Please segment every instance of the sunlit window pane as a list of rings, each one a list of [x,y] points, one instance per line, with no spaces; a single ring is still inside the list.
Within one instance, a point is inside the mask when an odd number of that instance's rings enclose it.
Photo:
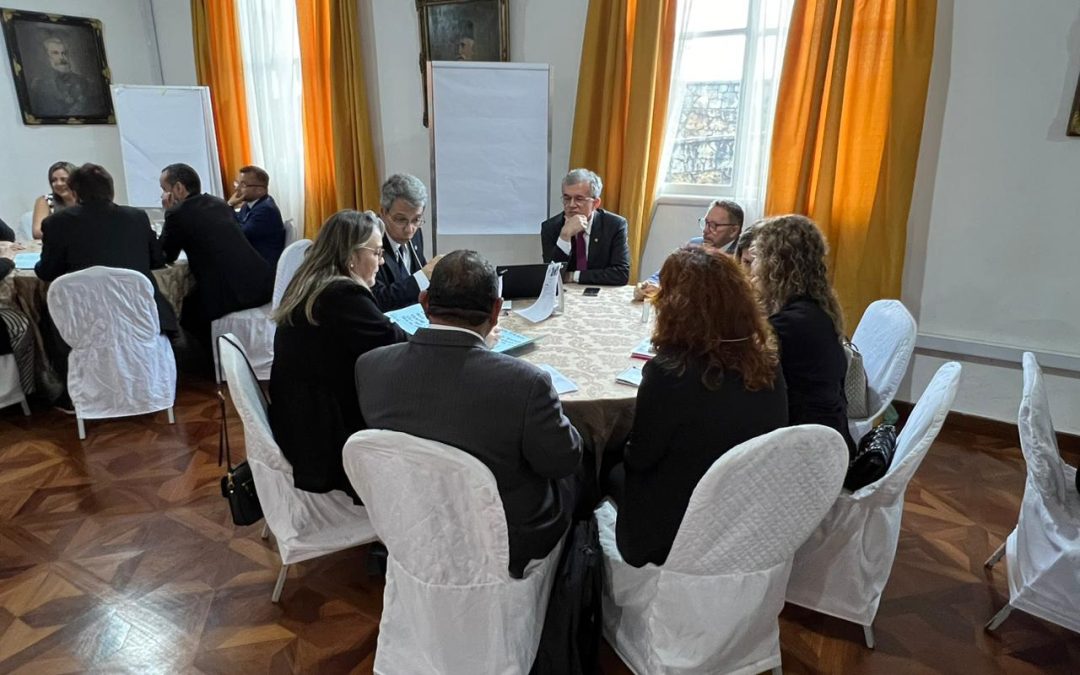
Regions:
[[[687,32],[699,32],[721,30],[746,29],[749,11],[749,0],[699,0],[692,3],[687,28]]]

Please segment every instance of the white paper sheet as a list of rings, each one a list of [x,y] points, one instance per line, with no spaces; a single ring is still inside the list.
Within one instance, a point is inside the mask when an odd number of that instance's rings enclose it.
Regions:
[[[419,303],[403,308],[389,311],[384,313],[390,320],[400,326],[402,330],[411,335],[415,334],[418,329],[428,327],[430,323],[421,305]],[[532,343],[536,339],[505,329],[500,329],[500,339],[492,351],[499,353],[508,352]]]
[[[548,268],[544,283],[539,297],[531,306],[518,310],[514,310],[516,314],[534,323],[542,321],[550,317],[554,311],[558,301],[558,294],[562,292],[561,283],[561,263],[551,263]]]
[[[537,364],[539,368],[545,371],[551,376],[552,384],[555,389],[556,393],[560,395],[573,392],[578,390],[577,384],[568,378],[551,365],[545,364]]]
[[[640,367],[632,366],[623,371],[616,376],[616,381],[619,383],[637,387],[639,386],[642,380],[642,371]]]

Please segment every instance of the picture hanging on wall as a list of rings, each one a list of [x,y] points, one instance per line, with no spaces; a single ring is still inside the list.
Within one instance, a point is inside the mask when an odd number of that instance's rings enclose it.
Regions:
[[[428,127],[427,92],[427,62],[432,61],[509,61],[508,20],[508,0],[417,0],[421,41],[420,67],[422,76],[424,105],[423,124]]]
[[[1079,78],[1067,129],[1067,135],[1072,136],[1080,136],[1080,80]]]
[[[101,21],[94,19],[0,8],[0,16],[9,61],[23,120],[26,125],[60,124],[70,125],[89,124],[115,124],[115,117],[109,88],[111,76],[106,60]]]

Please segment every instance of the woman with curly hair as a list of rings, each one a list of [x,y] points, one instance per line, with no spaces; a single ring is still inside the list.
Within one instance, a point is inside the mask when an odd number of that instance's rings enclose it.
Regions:
[[[757,285],[760,297],[779,342],[781,364],[788,390],[789,424],[820,424],[839,431],[853,454],[855,446],[848,430],[844,384],[847,368],[847,359],[841,341],[844,334],[842,312],[836,295],[827,278],[826,263],[827,246],[823,236],[813,221],[803,215],[787,215],[769,219],[756,229],[752,248],[754,253],[751,273]]]
[[[657,355],[645,365],[637,397],[635,419],[622,463],[612,471],[612,482],[619,509],[616,536],[620,554],[629,565],[664,564],[695,486],[715,461],[731,447],[787,424],[787,401],[774,338],[756,301],[749,279],[732,256],[696,247],[679,250],[666,259],[660,273],[660,288],[654,300],[657,321],[652,339]]]

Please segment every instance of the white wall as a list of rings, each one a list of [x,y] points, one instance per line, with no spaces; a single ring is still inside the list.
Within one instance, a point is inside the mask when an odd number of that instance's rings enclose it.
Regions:
[[[36,197],[48,191],[47,169],[54,161],[65,160],[77,163],[94,162],[102,165],[113,174],[116,186],[116,202],[126,202],[126,195],[117,128],[113,125],[57,126],[27,126],[23,124],[9,65],[5,63],[0,74],[0,137],[2,144],[0,155],[0,216],[10,224],[16,223],[24,212],[30,210]],[[7,8],[49,12],[101,19],[107,61],[115,84],[161,84],[164,64],[160,64],[149,0],[7,0],[4,4]],[[189,84],[194,82],[194,64],[188,3],[156,1],[153,7],[177,22],[166,29],[169,35],[165,54],[168,76],[182,79],[175,83],[166,77],[165,83]]]
[[[360,5],[361,34],[364,44],[365,67],[380,180],[394,172],[412,173],[430,186],[430,155],[428,130],[422,124],[422,87],[419,65],[419,29],[415,3],[398,0],[358,0]],[[551,212],[559,211],[559,181],[567,170],[582,39],[587,5],[584,0],[509,0],[511,61],[545,63],[551,66],[554,96],[552,103]],[[466,247],[477,249],[497,263],[540,262],[539,226],[537,222],[535,236],[502,236],[496,237],[440,236],[440,252]],[[365,208],[377,208],[376,204],[365,204]]]
[[[910,221],[902,298],[919,320],[920,333],[1074,356],[1080,365],[1080,266],[1075,262],[1080,248],[1080,138],[1065,137],[1064,129],[1080,71],[1080,5],[1074,0],[1045,0],[1035,3],[1017,3],[1010,0],[958,0],[939,3],[937,42]],[[965,370],[955,410],[1015,422],[1022,384],[1019,366],[1001,361],[920,351],[899,396],[902,400],[916,399],[943,359],[961,358]],[[1048,373],[1047,382],[1056,426],[1063,431],[1080,433],[1080,373],[1059,370]]]

